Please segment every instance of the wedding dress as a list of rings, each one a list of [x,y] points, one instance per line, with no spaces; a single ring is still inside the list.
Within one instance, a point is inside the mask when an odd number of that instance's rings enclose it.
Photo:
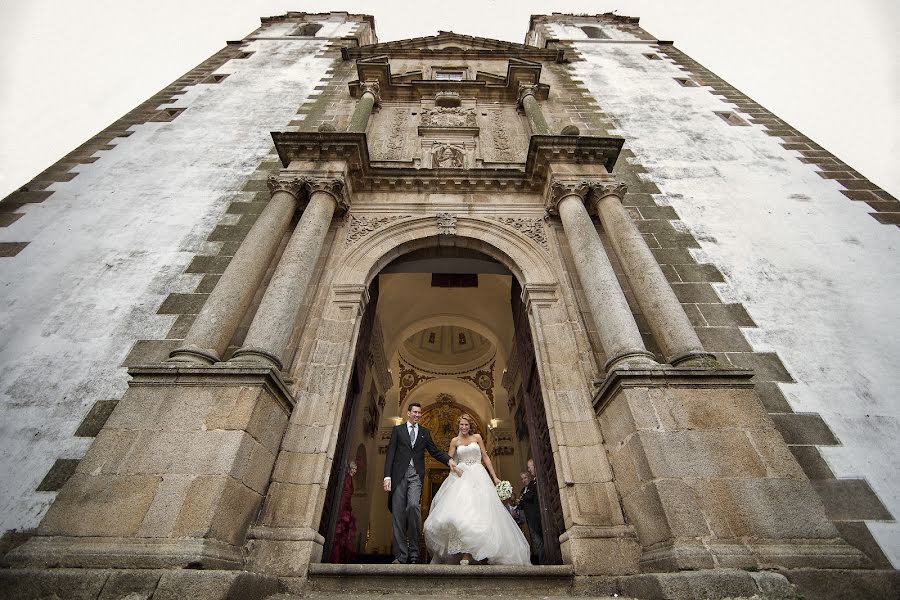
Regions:
[[[530,549],[524,535],[500,500],[490,477],[481,462],[481,451],[477,441],[456,449],[456,460],[463,476],[458,476],[451,472],[440,488],[432,501],[429,515],[424,525],[425,542],[434,563],[444,564],[456,562],[455,554],[470,553],[475,561],[487,559],[490,564],[509,565],[530,565]]]

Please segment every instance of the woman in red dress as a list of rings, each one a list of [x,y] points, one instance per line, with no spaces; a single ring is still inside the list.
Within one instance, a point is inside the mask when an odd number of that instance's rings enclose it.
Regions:
[[[352,498],[354,490],[353,477],[357,471],[357,466],[355,462],[350,462],[345,478],[340,500],[339,510],[332,547],[330,563],[348,563],[355,558],[356,521],[352,513]]]

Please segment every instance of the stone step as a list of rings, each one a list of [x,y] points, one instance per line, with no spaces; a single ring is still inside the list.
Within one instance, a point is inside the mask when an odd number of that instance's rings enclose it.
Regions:
[[[373,595],[396,594],[400,597],[423,596],[467,597],[481,595],[492,598],[517,598],[554,596],[565,597],[573,590],[575,579],[572,567],[568,565],[540,566],[460,565],[433,565],[311,564],[304,597],[339,595],[345,598],[354,595]]]

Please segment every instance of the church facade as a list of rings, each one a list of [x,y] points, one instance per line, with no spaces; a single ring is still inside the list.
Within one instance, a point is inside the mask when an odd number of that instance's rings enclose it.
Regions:
[[[278,593],[383,592],[405,575],[430,590],[447,588],[463,569],[483,569],[477,584],[487,590],[520,582],[534,593],[629,595],[642,598],[771,597],[896,597],[900,540],[896,448],[900,316],[884,303],[900,286],[897,248],[898,202],[833,155],[631,18],[614,15],[534,15],[523,45],[441,31],[436,36],[379,43],[370,15],[291,13],[271,18],[179,79],[0,203],[2,301],[0,367],[3,556],[0,589],[11,597],[263,598]],[[438,446],[447,447],[462,413],[471,414],[501,477],[517,484],[529,458],[536,467],[546,564],[515,572],[487,565],[434,567],[390,565],[391,527],[381,480],[388,437],[415,401]],[[429,460],[423,485],[423,517],[448,470]]]

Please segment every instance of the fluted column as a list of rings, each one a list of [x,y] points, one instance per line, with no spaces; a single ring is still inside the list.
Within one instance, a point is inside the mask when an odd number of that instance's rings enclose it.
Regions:
[[[358,101],[350,122],[348,129],[349,132],[365,132],[372,111],[375,105],[380,103],[380,84],[376,81],[371,81],[360,84],[363,91]]]
[[[547,210],[560,216],[576,269],[607,358],[604,368],[608,371],[617,367],[654,367],[658,366],[652,354],[645,347],[638,328],[602,243],[584,204],[585,199],[590,190],[590,184],[583,180],[557,180],[551,184]]]
[[[538,135],[545,135],[549,133],[549,128],[545,119],[541,108],[536,97],[538,86],[534,84],[530,85],[521,85],[519,89],[519,94],[518,103],[522,106],[531,125],[532,133]]]
[[[593,184],[591,197],[595,210],[603,225],[644,316],[667,361],[673,364],[696,359],[708,359],[713,357],[705,351],[683,308],[644,239],[628,215],[621,201],[626,191],[626,185],[616,182]]]
[[[171,360],[211,364],[220,360],[250,304],[283,237],[290,225],[293,215],[297,209],[303,181],[297,177],[285,176],[269,177],[268,185],[273,196],[250,230],[191,326],[182,345],[170,353]]]
[[[268,286],[241,348],[234,354],[233,361],[249,361],[262,363],[282,369],[286,350],[314,270],[334,214],[336,210],[346,211],[349,207],[342,179],[331,177],[307,177],[305,181],[309,201],[284,251]]]

